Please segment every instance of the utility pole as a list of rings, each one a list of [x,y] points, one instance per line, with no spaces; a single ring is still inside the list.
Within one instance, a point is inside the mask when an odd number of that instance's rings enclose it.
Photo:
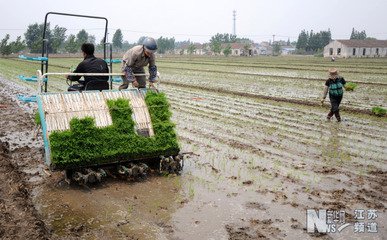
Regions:
[[[275,34],[271,35],[273,36],[272,49],[272,54],[274,57],[274,44],[275,38]]]
[[[236,35],[236,10],[233,10],[233,35]]]

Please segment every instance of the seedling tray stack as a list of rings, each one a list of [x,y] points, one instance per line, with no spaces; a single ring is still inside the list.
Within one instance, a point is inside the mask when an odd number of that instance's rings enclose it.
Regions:
[[[140,160],[159,159],[161,155],[168,156],[177,155],[180,151],[173,123],[169,120],[171,116],[168,101],[163,93],[148,92],[135,89],[120,91],[107,91],[75,92],[48,94],[41,94],[37,96],[40,120],[42,128],[45,150],[45,160],[52,170],[64,170],[95,166],[100,166]]]

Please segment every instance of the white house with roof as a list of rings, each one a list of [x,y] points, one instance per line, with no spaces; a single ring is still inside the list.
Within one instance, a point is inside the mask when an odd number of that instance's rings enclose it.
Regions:
[[[258,51],[255,44],[251,43],[224,43],[226,44],[222,44],[221,49],[222,47],[221,55],[223,55],[223,50],[228,47],[229,44],[231,48],[231,55],[234,56],[249,56],[258,55]]]
[[[294,53],[296,49],[295,47],[291,46],[282,46],[281,53],[281,55],[289,55]]]
[[[210,52],[208,44],[193,43],[193,51],[194,52],[190,53],[189,49],[191,46],[191,44],[185,44],[179,47],[174,49],[174,54],[187,55],[191,54],[194,55],[206,55]]]
[[[324,47],[324,57],[340,57],[344,58],[355,57],[387,57],[387,40],[335,40],[330,42],[327,46]]]
[[[195,47],[195,49],[193,53],[193,54],[198,55],[206,55],[208,52],[209,51],[207,46],[206,44],[194,43]]]
[[[265,41],[259,44],[258,53],[260,55],[272,55],[272,47],[270,43]]]

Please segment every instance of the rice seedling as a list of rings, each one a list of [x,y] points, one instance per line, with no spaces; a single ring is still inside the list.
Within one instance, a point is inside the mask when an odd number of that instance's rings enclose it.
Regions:
[[[372,109],[372,113],[377,116],[380,117],[385,116],[387,112],[387,110],[385,108],[379,107],[373,107]]]
[[[354,91],[355,89],[356,87],[357,89],[357,84],[353,82],[348,82],[344,85],[344,89],[347,91]]]

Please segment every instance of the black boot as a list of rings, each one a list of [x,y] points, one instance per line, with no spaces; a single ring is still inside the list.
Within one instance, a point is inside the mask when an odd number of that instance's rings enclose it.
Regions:
[[[128,88],[128,84],[123,83],[123,85],[122,83],[119,87],[119,90],[127,89]]]
[[[339,113],[338,110],[335,114],[335,116],[338,122],[341,122],[341,118]]]
[[[330,111],[327,116],[327,120],[330,120],[334,113],[331,111]]]

